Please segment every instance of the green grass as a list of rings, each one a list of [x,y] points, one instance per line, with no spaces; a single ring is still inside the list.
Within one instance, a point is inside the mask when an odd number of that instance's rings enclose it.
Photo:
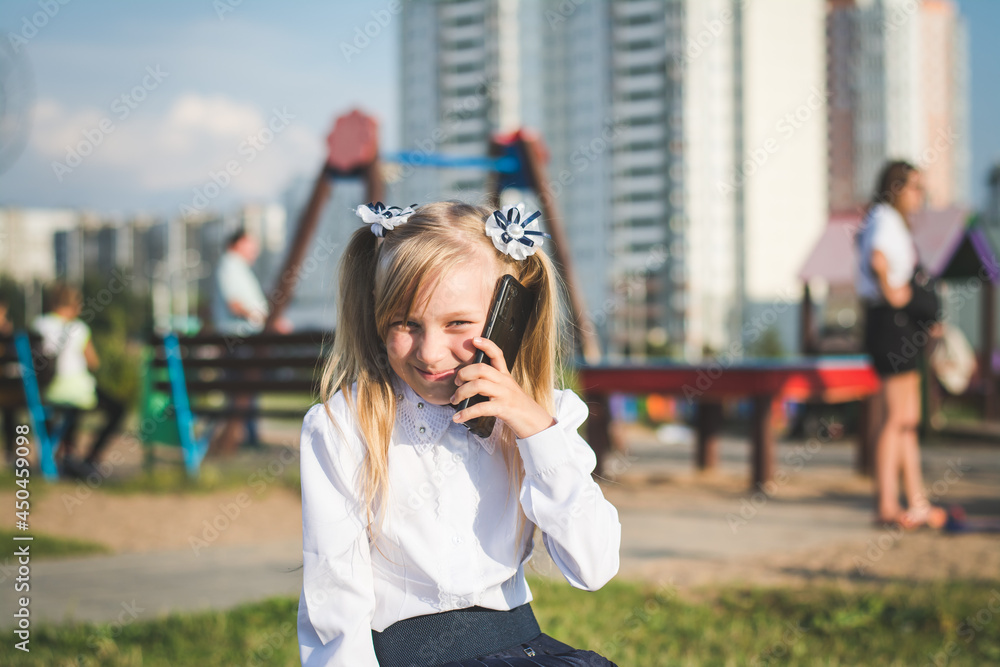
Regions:
[[[102,484],[101,489],[110,493],[123,495],[140,494],[205,493],[246,487],[255,491],[279,487],[285,487],[296,491],[300,491],[300,476],[297,455],[279,449],[269,450],[254,458],[218,463],[203,463],[197,478],[189,478],[181,466],[160,466],[127,478],[109,478]]]
[[[255,492],[283,487],[300,492],[300,473],[297,454],[286,449],[268,447],[258,455],[228,461],[203,463],[198,478],[189,478],[180,463],[168,465],[161,463],[149,470],[144,470],[128,477],[114,475],[100,482],[99,491],[121,495],[146,494],[210,493],[222,490],[231,490],[247,487]],[[31,497],[36,501],[51,492],[77,488],[78,482],[67,480],[50,483],[42,481],[41,474],[33,470],[30,485]],[[16,477],[8,470],[0,470],[0,493],[17,491]]]
[[[622,667],[681,665],[926,665],[953,642],[954,653],[947,665],[1000,664],[1000,581],[973,582],[967,581],[915,585],[903,583],[847,590],[832,588],[727,588],[677,596],[674,590],[614,581],[596,594],[577,591],[561,582],[532,579],[535,612],[544,631],[562,641],[601,652]],[[0,646],[0,665],[141,665],[145,667],[175,665],[298,665],[295,627],[297,599],[277,598],[224,612],[175,615],[164,619],[118,624],[58,626],[35,625],[30,656],[13,649],[11,640]]]
[[[94,542],[39,534],[31,531],[24,532],[7,529],[0,529],[0,543],[7,545],[13,545],[10,549],[29,544],[32,562],[38,559],[48,559],[84,555],[108,553],[110,550],[105,545]],[[13,536],[30,536],[34,538],[30,541],[13,541]]]

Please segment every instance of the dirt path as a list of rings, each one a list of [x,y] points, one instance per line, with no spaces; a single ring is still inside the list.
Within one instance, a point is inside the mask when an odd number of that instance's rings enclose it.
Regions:
[[[206,546],[228,546],[301,540],[301,502],[298,492],[277,486],[257,495],[251,487],[207,493],[187,494],[121,494],[95,491],[78,503],[78,487],[60,483],[33,506],[31,529],[40,533],[90,540],[106,545],[115,553],[137,553],[199,547],[203,541]]]

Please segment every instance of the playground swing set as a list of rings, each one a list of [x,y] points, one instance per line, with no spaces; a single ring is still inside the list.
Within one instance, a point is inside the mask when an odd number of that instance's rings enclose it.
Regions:
[[[367,201],[383,201],[385,188],[378,148],[376,120],[356,110],[338,118],[328,138],[328,154],[314,184],[270,299],[273,305],[261,334],[237,337],[221,337],[211,334],[180,336],[174,332],[153,337],[146,360],[140,412],[141,436],[149,452],[155,444],[181,448],[187,473],[195,477],[207,452],[232,453],[244,439],[246,419],[259,416],[301,417],[306,410],[277,412],[255,406],[253,397],[261,393],[318,393],[314,382],[305,377],[277,377],[276,369],[316,367],[327,332],[308,332],[283,336],[273,333],[273,327],[291,298],[305,255],[335,181],[342,179],[361,179],[365,184]],[[586,322],[582,296],[578,293],[559,211],[547,187],[543,164],[544,149],[539,138],[525,129],[493,139],[488,157],[474,157],[401,151],[383,159],[414,167],[480,168],[489,172],[489,196],[496,203],[503,188],[533,189],[555,243],[556,262],[569,289],[573,319],[580,334],[580,347],[585,358],[596,362],[600,356],[597,341]],[[224,390],[231,401],[227,408],[205,408],[192,402],[191,396]],[[310,350],[292,357],[273,354],[275,346],[296,338]],[[233,354],[236,348],[252,346],[260,353],[248,356]],[[237,376],[228,381],[215,379],[221,370]],[[197,349],[213,346],[208,354],[198,354]],[[222,427],[216,431],[215,426],[221,419]]]

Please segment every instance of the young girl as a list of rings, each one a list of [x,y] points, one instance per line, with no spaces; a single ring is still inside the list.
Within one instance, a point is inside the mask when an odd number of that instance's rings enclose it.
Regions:
[[[313,406],[304,419],[301,438],[301,473],[303,500],[304,584],[298,611],[298,634],[303,665],[387,666],[432,665],[612,665],[594,652],[576,650],[541,633],[528,604],[532,598],[524,574],[536,525],[553,560],[573,587],[596,591],[618,572],[621,529],[616,511],[591,478],[597,459],[577,431],[589,412],[584,402],[570,390],[554,390],[558,344],[558,284],[535,221],[521,218],[520,208],[495,211],[448,201],[402,211],[377,204],[358,208],[367,225],[352,236],[341,266],[338,326],[333,351],[322,374],[322,405]],[[536,306],[511,373],[498,346],[480,337],[498,279],[508,273],[537,294]],[[487,414],[498,418],[491,436],[479,439],[462,424]],[[489,399],[457,413],[451,406],[479,393]],[[472,364],[478,350],[484,351],[490,363]]]

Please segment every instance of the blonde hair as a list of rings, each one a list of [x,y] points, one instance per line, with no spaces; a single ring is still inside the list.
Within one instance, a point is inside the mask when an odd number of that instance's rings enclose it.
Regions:
[[[354,233],[343,255],[340,274],[337,326],[332,351],[322,372],[321,398],[332,421],[327,401],[340,390],[357,420],[366,451],[360,483],[368,509],[370,536],[374,538],[373,526],[379,525],[388,483],[388,451],[396,413],[396,400],[385,343],[392,315],[402,312],[407,318],[424,288],[433,290],[445,272],[456,266],[488,257],[495,257],[496,278],[508,273],[537,294],[537,301],[512,372],[513,378],[537,403],[554,414],[553,393],[559,360],[562,323],[561,290],[552,262],[541,249],[521,262],[498,251],[485,233],[485,220],[493,211],[461,202],[439,202],[420,207],[407,221],[379,239],[364,225]],[[519,488],[524,475],[511,429],[503,424],[500,442],[512,487]],[[352,384],[357,383],[356,398],[352,396]]]

